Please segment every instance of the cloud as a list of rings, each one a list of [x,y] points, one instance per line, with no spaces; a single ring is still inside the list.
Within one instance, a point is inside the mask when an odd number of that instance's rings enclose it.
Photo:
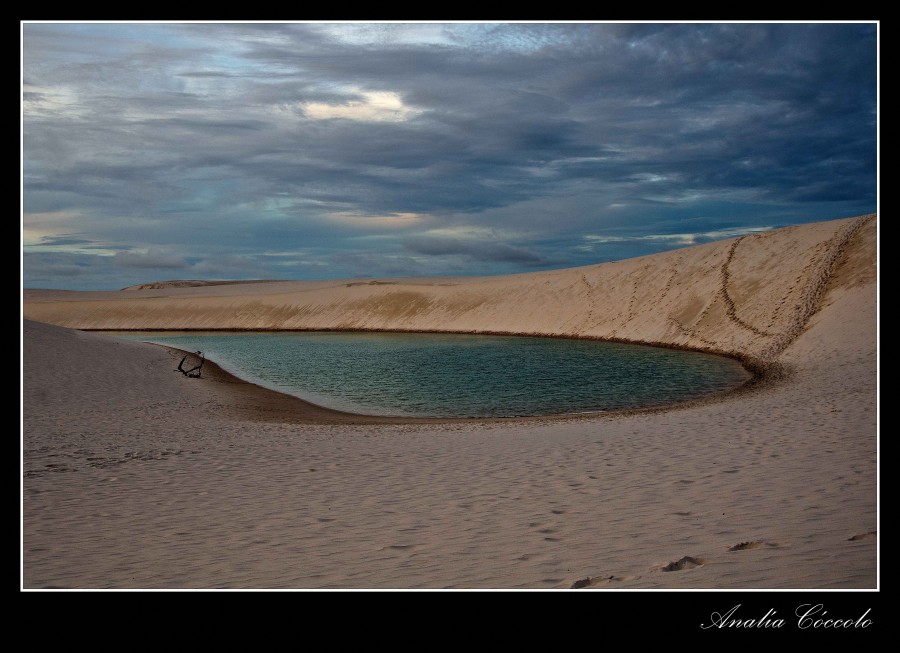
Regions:
[[[23,231],[61,249],[96,246],[129,270],[153,259],[170,266],[186,260],[233,262],[233,275],[273,271],[272,252],[300,251],[305,262],[290,273],[336,276],[356,271],[351,259],[372,268],[414,272],[426,256],[435,274],[469,268],[484,273],[593,261],[588,256],[637,255],[702,239],[715,232],[862,214],[877,209],[877,32],[874,24],[641,24],[119,23],[24,23],[23,28]],[[45,259],[28,257],[24,278],[46,278]],[[465,229],[499,233],[497,244],[469,242]],[[39,215],[71,216],[50,227]],[[460,239],[433,242],[442,229]]]
[[[47,247],[56,247],[54,248],[76,245],[86,245],[93,244],[93,241],[86,239],[67,237],[49,237],[43,239],[41,245]]]
[[[430,238],[411,239],[403,243],[405,249],[414,253],[431,257],[456,256],[461,256],[468,260],[484,262],[513,263],[528,267],[537,267],[547,265],[550,261],[536,252],[528,249],[503,243],[476,241],[459,239],[430,237]]]
[[[60,288],[57,280],[63,278],[81,280],[87,277],[103,275],[106,269],[104,257],[63,252],[40,252],[36,253],[24,252],[23,257],[23,264],[32,271],[29,287]]]
[[[151,248],[144,252],[131,251],[119,252],[114,257],[117,266],[129,268],[174,269],[188,268],[188,264],[184,259],[173,255],[155,248]]]
[[[677,246],[684,247],[716,240],[741,236],[769,231],[774,227],[768,226],[764,227],[748,227],[732,229],[724,229],[699,233],[652,234],[629,236],[593,235],[587,234],[582,237],[590,245],[595,244],[622,243],[640,241],[648,241],[671,242]]]
[[[328,220],[338,223],[355,227],[398,229],[408,229],[422,223],[428,217],[414,213],[395,213],[387,215],[364,215],[357,212],[347,211],[329,213],[327,216]]]
[[[318,120],[341,118],[363,122],[401,122],[417,115],[418,111],[405,105],[399,94],[389,91],[358,91],[359,99],[351,99],[342,103],[308,102],[302,105],[304,113],[309,117]]]

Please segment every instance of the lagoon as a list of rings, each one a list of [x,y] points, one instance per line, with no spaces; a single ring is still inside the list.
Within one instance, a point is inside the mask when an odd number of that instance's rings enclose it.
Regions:
[[[334,409],[370,415],[485,418],[588,413],[653,406],[678,402],[738,387],[751,377],[740,363],[730,358],[692,351],[586,340],[532,337],[460,334],[358,332],[134,332],[114,334],[122,338],[157,343],[189,351],[203,351],[206,357],[240,378]]]

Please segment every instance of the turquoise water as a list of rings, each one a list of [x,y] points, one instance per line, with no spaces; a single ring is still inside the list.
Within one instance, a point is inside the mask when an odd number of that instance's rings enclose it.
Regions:
[[[224,333],[220,332],[164,332],[118,335],[129,339],[160,343],[191,351],[203,351],[207,357],[241,378],[339,410],[377,415],[445,417],[504,417],[589,412],[641,407],[680,401],[736,387],[750,378],[742,366],[732,359],[695,352],[584,340],[478,335],[317,332]]]

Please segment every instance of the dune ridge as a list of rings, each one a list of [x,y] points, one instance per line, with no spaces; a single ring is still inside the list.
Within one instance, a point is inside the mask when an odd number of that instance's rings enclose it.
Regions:
[[[587,337],[689,347],[771,361],[798,335],[818,305],[827,278],[849,242],[876,219],[868,216],[775,230],[639,258],[579,268],[496,277],[392,280],[388,282],[269,282],[180,287],[171,285],[107,293],[81,293],[75,298],[50,291],[32,291],[26,295],[24,318],[85,330],[161,329],[434,331]]]

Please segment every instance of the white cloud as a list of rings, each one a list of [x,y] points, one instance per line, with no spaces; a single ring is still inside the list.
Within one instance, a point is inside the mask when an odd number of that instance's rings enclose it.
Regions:
[[[80,101],[79,94],[76,88],[61,84],[51,87],[44,87],[25,84],[22,88],[22,113],[25,118],[45,117],[49,116],[54,117],[80,118],[87,115],[87,111]]]
[[[767,227],[750,227],[692,233],[664,234],[654,234],[635,236],[584,235],[583,239],[592,245],[598,244],[652,241],[668,242],[680,246],[688,246],[708,241],[735,237],[768,231],[775,227],[765,226]],[[585,249],[591,246],[584,245],[579,249]]]
[[[323,120],[339,118],[363,122],[404,122],[421,112],[405,105],[401,97],[398,93],[387,91],[358,91],[363,100],[353,100],[340,104],[332,104],[317,102],[304,103],[302,106],[307,117],[317,120]]]
[[[425,217],[422,214],[401,212],[379,215],[364,214],[359,212],[333,212],[328,214],[328,218],[338,223],[354,226],[393,228],[411,227],[423,221]]]

